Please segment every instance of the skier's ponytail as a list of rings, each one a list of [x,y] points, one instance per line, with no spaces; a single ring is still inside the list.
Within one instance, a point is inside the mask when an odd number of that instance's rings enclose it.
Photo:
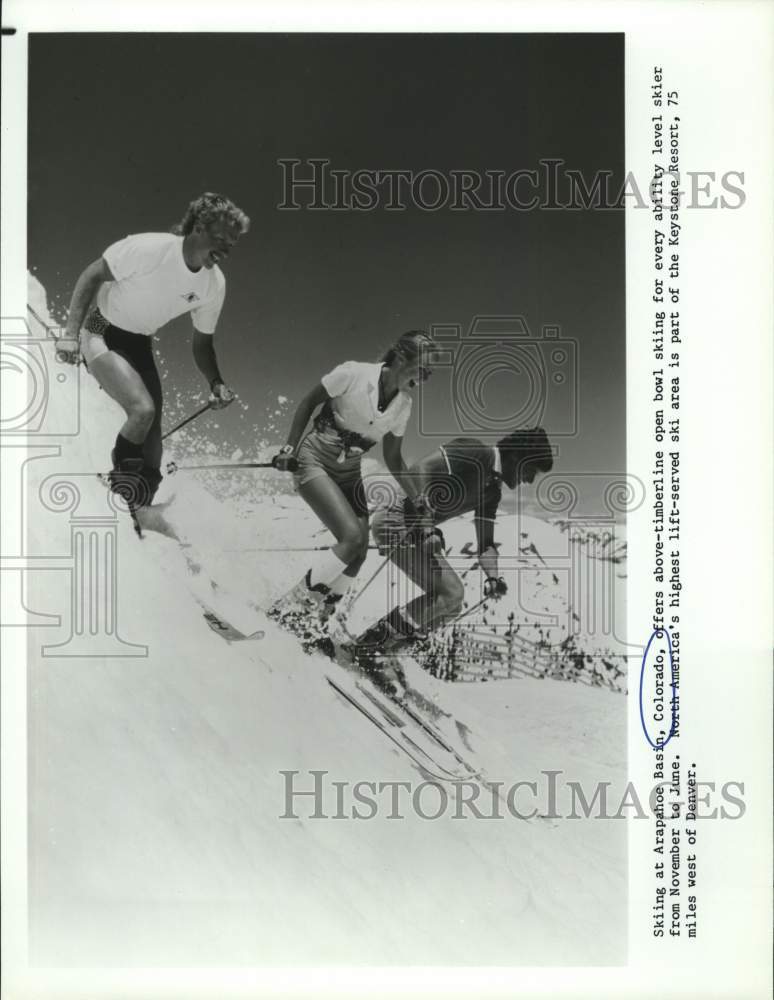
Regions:
[[[408,359],[413,359],[417,357],[424,351],[432,350],[435,345],[431,337],[424,330],[410,330],[403,334],[383,355],[380,360],[383,365],[391,365],[397,357]]]

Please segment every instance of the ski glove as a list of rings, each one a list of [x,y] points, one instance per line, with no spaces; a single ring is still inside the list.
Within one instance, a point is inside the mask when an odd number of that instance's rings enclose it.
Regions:
[[[234,392],[230,389],[221,381],[217,380],[213,380],[210,385],[211,390],[208,401],[211,409],[222,409],[229,405],[235,400],[236,396]]]
[[[272,464],[278,471],[289,472],[295,472],[298,467],[298,460],[293,454],[294,448],[289,445],[285,445],[272,459]]]
[[[80,364],[80,348],[78,339],[65,336],[57,337],[56,346],[56,358],[59,362],[74,365]]]
[[[497,577],[489,576],[485,581],[483,590],[485,598],[498,600],[506,594],[508,589],[506,581],[503,577]]]

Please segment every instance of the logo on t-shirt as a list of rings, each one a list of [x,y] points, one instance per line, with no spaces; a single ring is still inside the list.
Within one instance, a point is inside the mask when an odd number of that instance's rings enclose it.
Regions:
[[[192,292],[185,294],[182,296],[186,302],[190,304],[199,300],[199,296],[194,292]]]

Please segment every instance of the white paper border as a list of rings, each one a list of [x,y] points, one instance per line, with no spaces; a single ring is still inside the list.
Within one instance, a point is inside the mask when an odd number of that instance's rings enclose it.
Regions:
[[[696,752],[705,765],[746,780],[748,812],[742,825],[715,825],[706,859],[718,896],[705,909],[705,936],[689,945],[688,960],[653,943],[643,922],[642,873],[630,863],[630,962],[623,968],[390,969],[254,970],[236,969],[26,970],[25,743],[25,636],[20,629],[3,629],[3,922],[4,992],[10,998],[56,996],[197,997],[316,993],[375,996],[383,992],[540,996],[768,996],[767,944],[771,928],[770,660],[771,638],[771,463],[772,197],[772,5],[763,3],[476,3],[282,4],[146,2],[115,3],[18,0],[4,4],[3,23],[17,28],[17,36],[3,39],[3,180],[2,251],[3,315],[24,315],[26,303],[26,31],[497,31],[626,32],[627,169],[637,172],[647,138],[639,124],[652,64],[661,63],[687,106],[682,158],[700,169],[745,170],[746,210],[711,214],[685,228],[683,251],[685,266],[696,273],[682,282],[688,317],[692,347],[686,350],[683,393],[686,416],[691,396],[705,403],[682,440],[685,460],[684,632],[692,634],[682,667],[707,677],[686,714],[706,719]],[[637,418],[649,409],[641,371],[633,363],[649,333],[649,318],[637,280],[650,245],[641,239],[648,215],[629,210],[627,216],[628,466],[635,474],[650,467],[649,431]],[[648,633],[648,526],[637,513],[629,519],[629,640]],[[635,696],[629,699],[630,772],[645,759]],[[634,828],[630,838],[630,859],[640,850],[642,833]]]

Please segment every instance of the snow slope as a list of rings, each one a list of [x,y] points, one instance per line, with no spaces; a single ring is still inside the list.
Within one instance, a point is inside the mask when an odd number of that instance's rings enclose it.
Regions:
[[[324,771],[325,813],[336,814],[334,782],[422,782],[424,776],[359,714],[341,702],[324,678],[340,669],[319,656],[304,656],[294,638],[279,631],[257,611],[299,578],[309,554],[285,549],[324,544],[326,536],[280,475],[244,474],[179,474],[166,480],[159,498],[184,545],[151,532],[138,542],[125,515],[116,517],[117,629],[123,641],[147,646],[147,655],[60,655],[48,648],[67,641],[74,602],[70,572],[29,573],[27,608],[60,616],[60,624],[30,629],[29,691],[30,929],[33,962],[62,965],[325,964],[615,964],[626,960],[626,834],[624,822],[558,818],[498,819],[454,818],[454,806],[437,820],[423,819],[401,798],[402,819],[389,819],[390,795],[379,796],[380,813],[369,820],[314,818],[308,798],[295,800],[295,818],[280,818],[286,808],[286,771],[297,771],[298,788],[312,788],[311,770]],[[444,683],[413,666],[411,681],[450,715],[443,725],[453,734],[457,718],[467,727],[468,753],[492,780],[537,782],[539,812],[548,813],[543,772],[558,771],[590,792],[599,780],[625,786],[625,696],[605,688],[528,678],[464,684]],[[54,454],[26,463],[27,553],[68,562],[77,511],[98,511],[113,524],[107,494],[91,473],[104,469],[121,413],[81,368],[81,430]],[[573,609],[538,565],[522,604],[544,600],[550,620],[531,623],[514,602],[526,631],[556,645],[571,630]],[[229,645],[206,627],[196,593],[243,627],[266,627],[264,641]],[[352,626],[377,618],[401,584],[384,572],[352,610]],[[541,555],[563,536],[559,525],[505,524],[502,547],[523,530]],[[81,506],[71,513],[44,499],[50,476],[76,478]],[[446,533],[454,553],[472,539],[472,526],[463,520]],[[46,319],[44,290],[31,278],[30,303]],[[477,600],[478,574],[466,560],[469,601]],[[217,433],[201,428],[208,440],[198,453],[217,454]],[[576,640],[588,651],[611,644],[581,633]],[[368,579],[380,560],[372,551],[360,579]],[[439,800],[426,788],[422,807],[431,813]],[[566,790],[560,790],[558,811],[567,810]],[[525,812],[534,804],[528,797],[517,800]],[[73,393],[72,378],[59,391]]]

